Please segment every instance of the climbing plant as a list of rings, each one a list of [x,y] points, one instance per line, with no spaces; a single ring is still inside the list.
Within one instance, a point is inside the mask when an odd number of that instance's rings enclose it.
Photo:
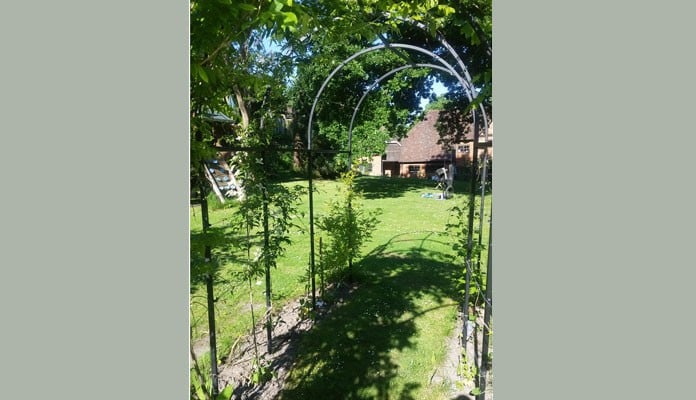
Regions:
[[[291,242],[290,235],[293,230],[302,230],[295,218],[300,216],[297,207],[305,188],[300,185],[288,186],[270,179],[271,171],[270,161],[275,145],[274,137],[275,133],[271,127],[260,124],[256,129],[239,139],[239,145],[246,150],[236,152],[230,162],[239,166],[239,172],[246,188],[246,197],[239,202],[239,211],[234,223],[235,227],[240,233],[247,232],[247,251],[252,255],[247,267],[248,278],[264,275],[265,279],[266,312],[265,321],[269,354],[272,346],[271,295],[271,271],[277,267],[277,261]]]
[[[233,226],[239,233],[249,229],[247,244],[250,253],[246,281],[259,275],[266,278],[266,325],[269,349],[271,345],[271,273],[289,243],[302,188],[282,185],[269,179],[275,171],[271,165],[277,141],[260,122],[268,110],[281,114],[291,104],[296,121],[304,121],[314,94],[328,71],[347,54],[380,40],[398,40],[415,44],[433,44],[429,34],[443,33],[463,56],[484,96],[490,98],[490,0],[327,0],[305,1],[281,0],[192,0],[191,6],[191,80],[191,154],[192,188],[200,187],[197,178],[200,163],[215,156],[214,145],[222,143],[246,149],[235,151],[229,160],[247,191]],[[327,239],[320,263],[328,268],[328,277],[338,280],[353,277],[352,261],[360,256],[360,248],[369,239],[378,217],[361,209],[359,192],[354,192],[351,173],[342,177],[343,191],[318,223]],[[406,130],[403,122],[412,117],[405,110],[420,98],[413,96],[401,98],[404,86],[420,88],[418,95],[429,96],[428,81],[414,71],[402,77],[385,83],[381,91],[368,99],[354,132],[356,157],[378,152],[386,139]],[[345,83],[329,88],[317,125],[331,146],[345,135],[347,115],[356,97],[385,68],[400,61],[393,53],[372,54],[364,64],[346,69]],[[208,255],[210,247],[227,245],[231,238],[210,228],[201,236],[203,248],[192,252],[192,280],[200,279],[210,284],[212,300],[212,277],[220,264]],[[234,119],[233,134],[223,138],[216,133],[209,116],[219,112]],[[476,266],[482,246],[475,246],[467,255],[465,243],[458,239],[460,257],[473,256]],[[348,163],[339,156],[324,161],[323,165],[335,173]],[[270,40],[283,47],[283,53],[263,48]],[[427,32],[409,28],[409,20],[425,24]],[[458,238],[466,238],[469,229],[462,224],[456,231]],[[444,82],[448,87],[456,84],[451,79]],[[286,86],[296,89],[289,97]],[[345,93],[354,86],[362,90]],[[466,219],[463,211],[458,221]],[[304,132],[304,126],[294,132]]]
[[[470,255],[472,269],[469,296],[469,307],[475,307],[483,304],[483,292],[485,289],[485,275],[480,267],[482,256],[485,250],[485,245],[480,243],[474,239],[471,245],[471,253],[469,254],[469,245],[468,240],[469,232],[467,216],[469,209],[468,202],[471,200],[465,200],[464,204],[455,206],[450,209],[451,215],[450,222],[445,226],[448,234],[453,240],[452,247],[457,257],[455,261],[463,266]],[[466,275],[464,272],[459,279],[460,289],[461,294],[464,296],[466,280]],[[473,236],[476,237],[482,228],[476,223],[474,226]],[[478,212],[475,213],[476,221],[478,221]],[[479,204],[478,198],[475,204]]]

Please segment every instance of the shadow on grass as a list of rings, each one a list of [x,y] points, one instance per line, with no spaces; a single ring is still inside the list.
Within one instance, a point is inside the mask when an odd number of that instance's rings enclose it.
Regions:
[[[436,195],[442,193],[442,189],[437,188],[437,183],[429,179],[407,178],[396,178],[363,176],[356,180],[355,187],[362,192],[365,199],[374,199],[403,197],[406,192],[417,190],[424,193],[428,192]],[[470,192],[470,180],[466,179],[455,179],[453,186],[455,195],[464,196]],[[480,186],[477,184],[477,194],[480,194]],[[490,194],[490,190],[486,190],[486,194]]]
[[[232,244],[234,243],[243,243],[247,238],[243,235],[234,234],[232,230],[228,227],[211,227],[206,234],[200,231],[190,233],[190,293],[193,294],[197,292],[201,286],[204,286],[207,275],[212,272],[217,282],[221,278],[220,274],[225,264],[234,264],[240,268],[249,262],[246,254],[243,249]],[[204,258],[204,248],[207,243],[211,248],[213,262],[207,262]],[[253,246],[259,244],[262,240],[257,236],[251,238]]]
[[[374,199],[385,198],[402,197],[406,192],[414,190],[421,190],[434,193],[438,191],[435,188],[437,183],[427,179],[405,178],[371,177],[363,176],[356,180],[355,185],[356,189],[360,190],[366,199]]]
[[[422,385],[416,382],[407,382],[400,388],[393,388],[392,380],[399,374],[399,366],[392,361],[390,351],[401,350],[415,346],[414,340],[419,334],[415,321],[417,317],[435,309],[449,306],[456,295],[455,279],[456,269],[443,254],[422,249],[417,244],[414,249],[396,253],[385,253],[383,248],[373,252],[356,265],[361,283],[343,304],[339,304],[302,338],[297,358],[280,398],[285,400],[300,399],[414,399],[413,391]],[[428,309],[421,309],[416,301],[425,294],[433,298],[437,305]]]

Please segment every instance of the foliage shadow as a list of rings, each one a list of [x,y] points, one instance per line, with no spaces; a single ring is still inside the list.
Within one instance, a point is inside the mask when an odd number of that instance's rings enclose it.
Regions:
[[[369,199],[391,198],[404,196],[406,192],[417,190],[425,190],[433,193],[437,192],[436,187],[437,183],[430,180],[413,178],[401,178],[371,177],[363,176],[356,180],[355,186],[362,194],[364,198]]]
[[[415,318],[437,308],[451,306],[451,299],[456,298],[456,288],[453,284],[457,269],[442,253],[424,250],[422,245],[396,253],[384,253],[384,247],[370,254],[357,264],[360,284],[351,294],[337,300],[335,308],[318,322],[316,326],[303,337],[294,367],[294,373],[290,375],[280,398],[285,400],[298,399],[383,399],[394,398],[393,379],[399,375],[399,366],[393,361],[391,353],[416,346],[414,339],[419,333]],[[407,382],[401,387],[397,398],[404,400],[414,399],[412,392],[422,385],[416,382]],[[421,296],[431,296],[437,305],[428,309],[422,309],[416,302]]]

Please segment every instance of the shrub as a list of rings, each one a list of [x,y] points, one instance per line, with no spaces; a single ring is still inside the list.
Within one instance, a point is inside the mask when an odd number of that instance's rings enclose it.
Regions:
[[[336,199],[332,200],[329,205],[327,214],[318,218],[317,225],[326,235],[327,239],[321,265],[328,281],[336,282],[345,279],[353,279],[353,272],[350,268],[353,260],[360,256],[361,247],[371,236],[374,229],[378,222],[377,217],[379,210],[365,210],[360,202],[361,194],[354,189],[355,172],[351,171],[341,175],[342,186]]]

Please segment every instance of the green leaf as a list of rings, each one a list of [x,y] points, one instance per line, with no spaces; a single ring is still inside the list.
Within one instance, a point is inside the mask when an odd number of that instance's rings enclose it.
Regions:
[[[207,398],[206,393],[207,391],[203,383],[201,383],[197,377],[193,379],[193,384],[195,392],[199,399],[203,399]]]
[[[295,24],[299,21],[295,13],[291,12],[283,12],[284,17],[283,24],[286,25]]]
[[[442,12],[443,12],[445,16],[449,16],[451,14],[455,13],[455,9],[453,7],[446,5],[438,5],[438,9]]]
[[[209,83],[209,78],[207,74],[202,66],[198,64],[194,64],[194,70],[195,72],[204,82]]]
[[[246,11],[256,11],[256,7],[250,4],[241,4],[237,6],[240,9]]]
[[[217,395],[216,400],[228,400],[231,398],[233,391],[233,387],[232,385],[228,385],[224,390]]]
[[[473,28],[469,22],[462,24],[461,29],[463,33],[464,33],[466,37],[470,38],[475,36],[475,33]]]

